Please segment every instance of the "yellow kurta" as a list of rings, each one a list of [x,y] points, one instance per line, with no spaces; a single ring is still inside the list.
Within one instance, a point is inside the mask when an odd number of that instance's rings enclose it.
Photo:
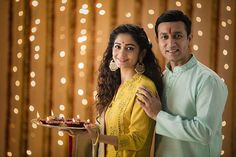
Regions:
[[[145,112],[142,108],[138,103],[136,99],[136,94],[137,90],[140,86],[144,86],[154,93],[156,93],[156,88],[154,84],[150,79],[143,75],[136,74],[129,80],[128,80],[121,85],[113,99],[110,105],[107,109],[105,114],[106,134],[116,136],[118,137],[118,148],[116,151],[113,145],[107,145],[106,150],[106,156],[109,157],[149,157],[154,129],[155,121],[151,119],[147,116]]]

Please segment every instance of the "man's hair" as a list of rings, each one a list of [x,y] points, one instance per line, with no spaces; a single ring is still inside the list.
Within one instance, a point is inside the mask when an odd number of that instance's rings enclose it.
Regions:
[[[157,20],[155,26],[155,32],[157,37],[158,35],[158,27],[160,23],[167,22],[175,22],[180,21],[184,23],[186,32],[187,32],[187,35],[190,35],[191,31],[191,27],[192,23],[188,17],[188,16],[185,15],[182,11],[178,10],[169,10],[165,12],[160,15]]]

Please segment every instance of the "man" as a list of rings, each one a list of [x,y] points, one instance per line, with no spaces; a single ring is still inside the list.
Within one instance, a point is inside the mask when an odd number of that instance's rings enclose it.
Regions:
[[[165,69],[163,78],[164,86],[164,90],[162,100],[162,104],[158,95],[154,96],[144,87],[139,88],[138,97],[139,102],[149,117],[157,121],[155,130],[157,134],[162,135],[157,145],[156,156],[160,157],[219,157],[220,155],[222,143],[221,128],[222,115],[228,94],[227,87],[217,74],[199,62],[189,51],[190,42],[192,38],[191,31],[191,22],[188,17],[178,10],[171,10],[163,13],[156,21],[155,30],[158,44],[162,54],[168,62]]]

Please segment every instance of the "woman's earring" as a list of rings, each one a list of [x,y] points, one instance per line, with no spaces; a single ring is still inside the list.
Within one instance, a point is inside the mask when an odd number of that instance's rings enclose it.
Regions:
[[[138,62],[136,65],[135,69],[136,73],[141,74],[143,74],[145,71],[145,65],[142,63]]]
[[[111,71],[115,71],[119,68],[118,67],[114,60],[112,59],[110,62],[109,67]]]

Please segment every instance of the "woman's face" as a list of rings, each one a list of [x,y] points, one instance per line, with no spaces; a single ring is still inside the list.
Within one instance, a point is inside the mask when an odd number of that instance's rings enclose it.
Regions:
[[[134,70],[139,58],[139,55],[140,49],[138,45],[134,40],[130,34],[126,33],[120,33],[122,34],[118,34],[114,42],[114,45],[112,50],[113,56],[113,58],[118,67],[122,70]]]

